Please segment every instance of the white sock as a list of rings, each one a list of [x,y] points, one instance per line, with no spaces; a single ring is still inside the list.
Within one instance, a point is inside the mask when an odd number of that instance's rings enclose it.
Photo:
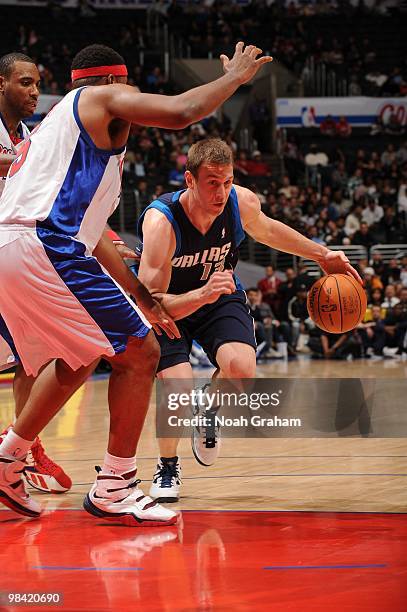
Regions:
[[[136,456],[132,457],[126,458],[114,456],[106,452],[102,469],[102,473],[107,474],[111,474],[120,475],[125,474],[132,471],[136,469]]]
[[[28,441],[24,439],[15,433],[13,429],[10,429],[6,435],[3,441],[0,445],[0,452],[1,456],[23,460],[26,456],[34,441]]]

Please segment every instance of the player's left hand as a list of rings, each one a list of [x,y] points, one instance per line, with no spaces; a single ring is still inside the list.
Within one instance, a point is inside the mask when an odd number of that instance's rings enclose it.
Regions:
[[[140,254],[136,252],[129,248],[126,244],[122,243],[115,243],[115,246],[122,259],[132,259],[136,261],[140,261]]]
[[[362,286],[363,284],[362,280],[355,268],[351,264],[349,260],[343,251],[336,251],[328,250],[323,260],[318,262],[325,274],[334,274],[339,273],[354,277]]]

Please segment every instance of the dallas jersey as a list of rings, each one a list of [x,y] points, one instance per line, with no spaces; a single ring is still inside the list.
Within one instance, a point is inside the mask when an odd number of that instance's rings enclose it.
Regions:
[[[39,233],[53,232],[85,245],[87,254],[91,254],[101,236],[108,218],[119,204],[121,189],[121,172],[125,148],[106,151],[96,147],[83,127],[78,114],[78,103],[82,88],[70,92],[51,111],[25,142],[7,177],[0,208],[0,224],[19,225],[25,226],[35,224]]]
[[[30,131],[24,123],[20,122],[17,131],[18,136],[17,139],[11,137],[4,120],[0,112],[0,154],[5,155],[18,155],[19,144],[30,135]],[[0,177],[0,197],[4,189],[6,177]]]
[[[144,215],[147,210],[154,208],[164,214],[173,227],[176,239],[176,247],[172,259],[171,277],[168,294],[181,294],[204,286],[215,271],[234,270],[238,259],[238,248],[245,236],[241,221],[236,190],[233,186],[223,212],[215,219],[205,236],[191,223],[180,202],[181,191],[162,195],[147,207],[139,221],[139,235],[142,240],[142,228]],[[176,322],[182,337],[171,340],[164,334],[156,337],[162,350],[157,372],[188,362],[193,340],[197,341],[203,348],[214,365],[218,367],[216,356],[219,347],[224,344],[234,342],[247,344],[255,350],[256,344],[254,333],[253,321],[246,303],[246,297],[239,280],[235,275],[236,291],[230,295],[221,295],[215,303],[206,304],[193,313]]]
[[[168,293],[179,294],[199,288],[206,284],[211,274],[217,271],[234,270],[238,259],[238,248],[245,236],[241,221],[236,190],[233,186],[224,209],[204,235],[191,223],[180,202],[181,191],[161,195],[159,199],[152,202],[145,210],[139,220],[138,232],[141,239],[143,219],[146,211],[153,208],[158,210],[164,214],[173,227],[176,239],[176,248],[172,258],[172,272]],[[237,288],[241,288],[237,280]]]
[[[0,347],[0,367],[2,357],[10,363],[10,350],[16,359],[20,359],[27,374],[36,375],[42,365],[56,358],[62,358],[73,370],[89,364],[102,355],[111,356],[126,350],[129,337],[143,338],[149,331],[149,324],[135,304],[104,270],[92,253],[102,234],[107,220],[119,203],[121,188],[121,173],[125,149],[102,150],[96,147],[80,120],[77,108],[82,89],[71,91],[47,116],[24,143],[9,171],[0,205],[0,332],[9,347],[8,354],[3,355]]]

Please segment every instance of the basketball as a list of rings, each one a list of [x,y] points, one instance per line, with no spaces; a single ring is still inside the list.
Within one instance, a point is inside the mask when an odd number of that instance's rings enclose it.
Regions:
[[[307,300],[307,308],[311,318],[319,328],[327,332],[334,333],[340,333],[347,332],[355,328],[363,320],[367,306],[367,301],[365,292],[363,288],[354,278],[344,274],[333,274],[322,277],[315,282],[308,293]]]

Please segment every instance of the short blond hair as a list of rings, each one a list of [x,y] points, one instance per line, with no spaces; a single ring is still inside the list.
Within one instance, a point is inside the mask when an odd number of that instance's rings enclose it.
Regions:
[[[197,177],[200,166],[204,163],[207,163],[223,165],[233,165],[233,154],[231,149],[225,142],[218,138],[209,138],[199,141],[191,146],[188,152],[186,166],[186,170],[190,171],[193,176]]]

